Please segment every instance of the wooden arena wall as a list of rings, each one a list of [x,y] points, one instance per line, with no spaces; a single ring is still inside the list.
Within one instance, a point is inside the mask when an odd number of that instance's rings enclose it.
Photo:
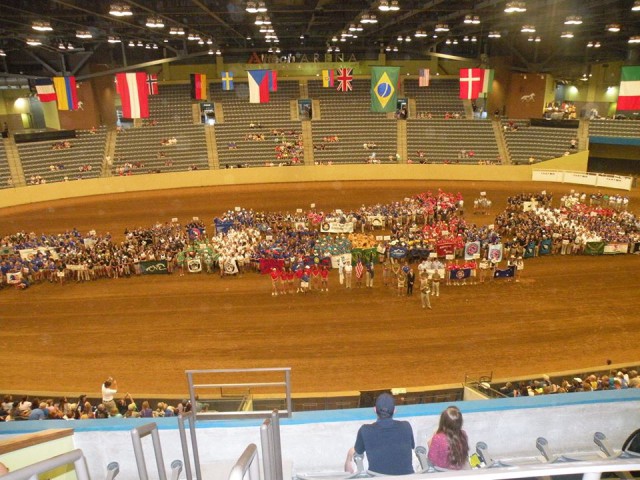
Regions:
[[[449,180],[472,181],[503,181],[526,182],[531,180],[533,169],[551,169],[581,171],[586,171],[588,160],[588,150],[568,156],[554,159],[531,166],[479,165],[445,165],[441,164],[379,165],[354,164],[348,165],[252,168],[238,169],[205,170],[186,172],[140,175],[124,177],[107,177],[0,190],[0,208],[61,199],[121,193],[204,186],[285,183],[388,180]]]

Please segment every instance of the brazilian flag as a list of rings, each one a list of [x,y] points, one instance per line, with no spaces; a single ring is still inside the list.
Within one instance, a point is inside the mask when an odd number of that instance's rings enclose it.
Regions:
[[[372,73],[371,80],[371,110],[374,112],[396,112],[397,102],[399,71],[400,67],[377,67],[375,66],[370,68]]]

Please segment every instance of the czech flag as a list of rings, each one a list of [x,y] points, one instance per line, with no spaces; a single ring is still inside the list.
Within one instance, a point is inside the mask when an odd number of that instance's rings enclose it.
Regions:
[[[134,72],[132,73],[120,73],[116,74],[117,91],[119,92],[121,99],[123,118],[149,118],[148,92],[147,75],[145,72]]]
[[[271,71],[269,70],[248,70],[248,79],[249,89],[250,103],[269,103],[269,90]]]
[[[191,98],[195,100],[206,100],[208,96],[207,92],[208,86],[206,74],[190,74],[191,88]]]
[[[58,106],[58,110],[65,111],[70,111],[77,110],[78,106],[75,77],[71,76],[67,77],[53,77],[53,83],[57,99]]]
[[[269,92],[276,92],[277,90],[277,71],[273,70],[269,72]]]

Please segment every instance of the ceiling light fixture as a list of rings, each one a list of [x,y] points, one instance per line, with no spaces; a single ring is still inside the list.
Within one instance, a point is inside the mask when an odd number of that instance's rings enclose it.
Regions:
[[[594,45],[594,48],[600,48],[601,46],[600,42],[596,42]]]
[[[76,33],[76,37],[82,39],[88,39],[92,38],[92,35],[90,31],[86,30],[77,30]]]
[[[498,31],[490,31],[488,35],[489,38],[501,38],[501,33]]]
[[[536,30],[534,25],[526,24],[522,26],[521,31],[523,33],[535,33]]]
[[[621,28],[620,24],[614,23],[610,24],[608,24],[606,28],[608,32],[616,33],[620,32]]]
[[[146,26],[150,28],[164,28],[165,25],[163,20],[159,17],[149,17],[146,22]]]
[[[628,41],[629,44],[635,44],[640,43],[640,36],[631,36]]]
[[[42,42],[40,40],[33,38],[27,38],[26,40],[26,44],[30,46],[38,46],[42,45]]]
[[[119,3],[114,3],[116,4],[111,4],[109,14],[118,17],[132,16],[132,12],[130,6],[125,4]]]
[[[413,35],[417,38],[423,38],[427,36],[427,35],[426,31],[422,30],[417,30],[415,34]]]
[[[59,49],[62,50],[66,50],[66,45],[62,42],[60,42],[58,46]]]
[[[477,38],[476,36],[472,36],[471,38],[471,42],[473,43],[477,43]]]
[[[449,27],[448,24],[442,23],[437,23],[435,27],[435,32],[447,32],[449,31]]]
[[[216,49],[216,50],[215,54],[219,56],[223,53],[221,51],[220,49]]]
[[[567,31],[561,33],[561,38],[564,38],[569,39],[574,38],[574,36],[573,32]]]
[[[50,22],[46,21],[34,21],[32,25],[32,29],[37,31],[44,32],[52,31],[53,30],[50,24]]]
[[[407,35],[404,40],[406,42],[411,42],[412,40],[412,38],[408,35]]]
[[[135,44],[131,39],[128,44],[129,47],[135,47]]]
[[[633,11],[640,11],[640,0],[635,0],[633,5],[631,9]]]
[[[2,49],[0,49],[0,57],[6,57],[6,52]]]
[[[526,12],[526,3],[523,1],[510,1],[509,3],[508,1],[504,10],[505,13],[521,13]]]
[[[589,41],[586,46],[588,48],[593,48],[594,44],[592,41]]]
[[[117,36],[109,36],[107,41],[109,42],[107,43],[112,43],[112,44],[116,43],[120,43],[121,41],[119,37]]]
[[[583,23],[582,21],[582,17],[577,15],[571,15],[566,17],[564,24],[567,25],[579,25]]]
[[[137,43],[137,47],[144,47],[144,45],[142,41],[140,39]]]

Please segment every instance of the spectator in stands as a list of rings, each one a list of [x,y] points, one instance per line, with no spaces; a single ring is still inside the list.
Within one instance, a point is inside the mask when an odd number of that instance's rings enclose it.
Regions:
[[[117,394],[117,381],[113,377],[109,377],[102,385],[102,403],[106,408],[109,413],[113,412],[117,412],[117,408],[113,397]]]
[[[356,452],[361,455],[366,452],[370,471],[387,475],[402,475],[414,473],[412,465],[412,452],[415,446],[413,432],[410,424],[405,421],[397,421],[392,418],[395,411],[395,401],[391,394],[386,392],[377,397],[375,408],[377,419],[376,423],[360,426],[354,447],[349,450],[345,465],[345,471],[353,473],[354,469],[353,457]]]
[[[435,434],[428,442],[429,449],[428,456],[429,460],[435,467],[458,470],[463,469],[468,464],[467,459],[469,451],[468,440],[466,432],[462,429],[463,419],[460,410],[454,406],[450,406],[441,413],[438,429]]]
[[[140,413],[140,417],[146,418],[150,418],[153,417],[153,411],[150,407],[150,406],[149,402],[145,400],[145,401],[142,402],[142,407]]]
[[[571,149],[569,150],[573,150],[577,149],[577,141],[574,137],[573,139],[571,139],[569,148]]]

